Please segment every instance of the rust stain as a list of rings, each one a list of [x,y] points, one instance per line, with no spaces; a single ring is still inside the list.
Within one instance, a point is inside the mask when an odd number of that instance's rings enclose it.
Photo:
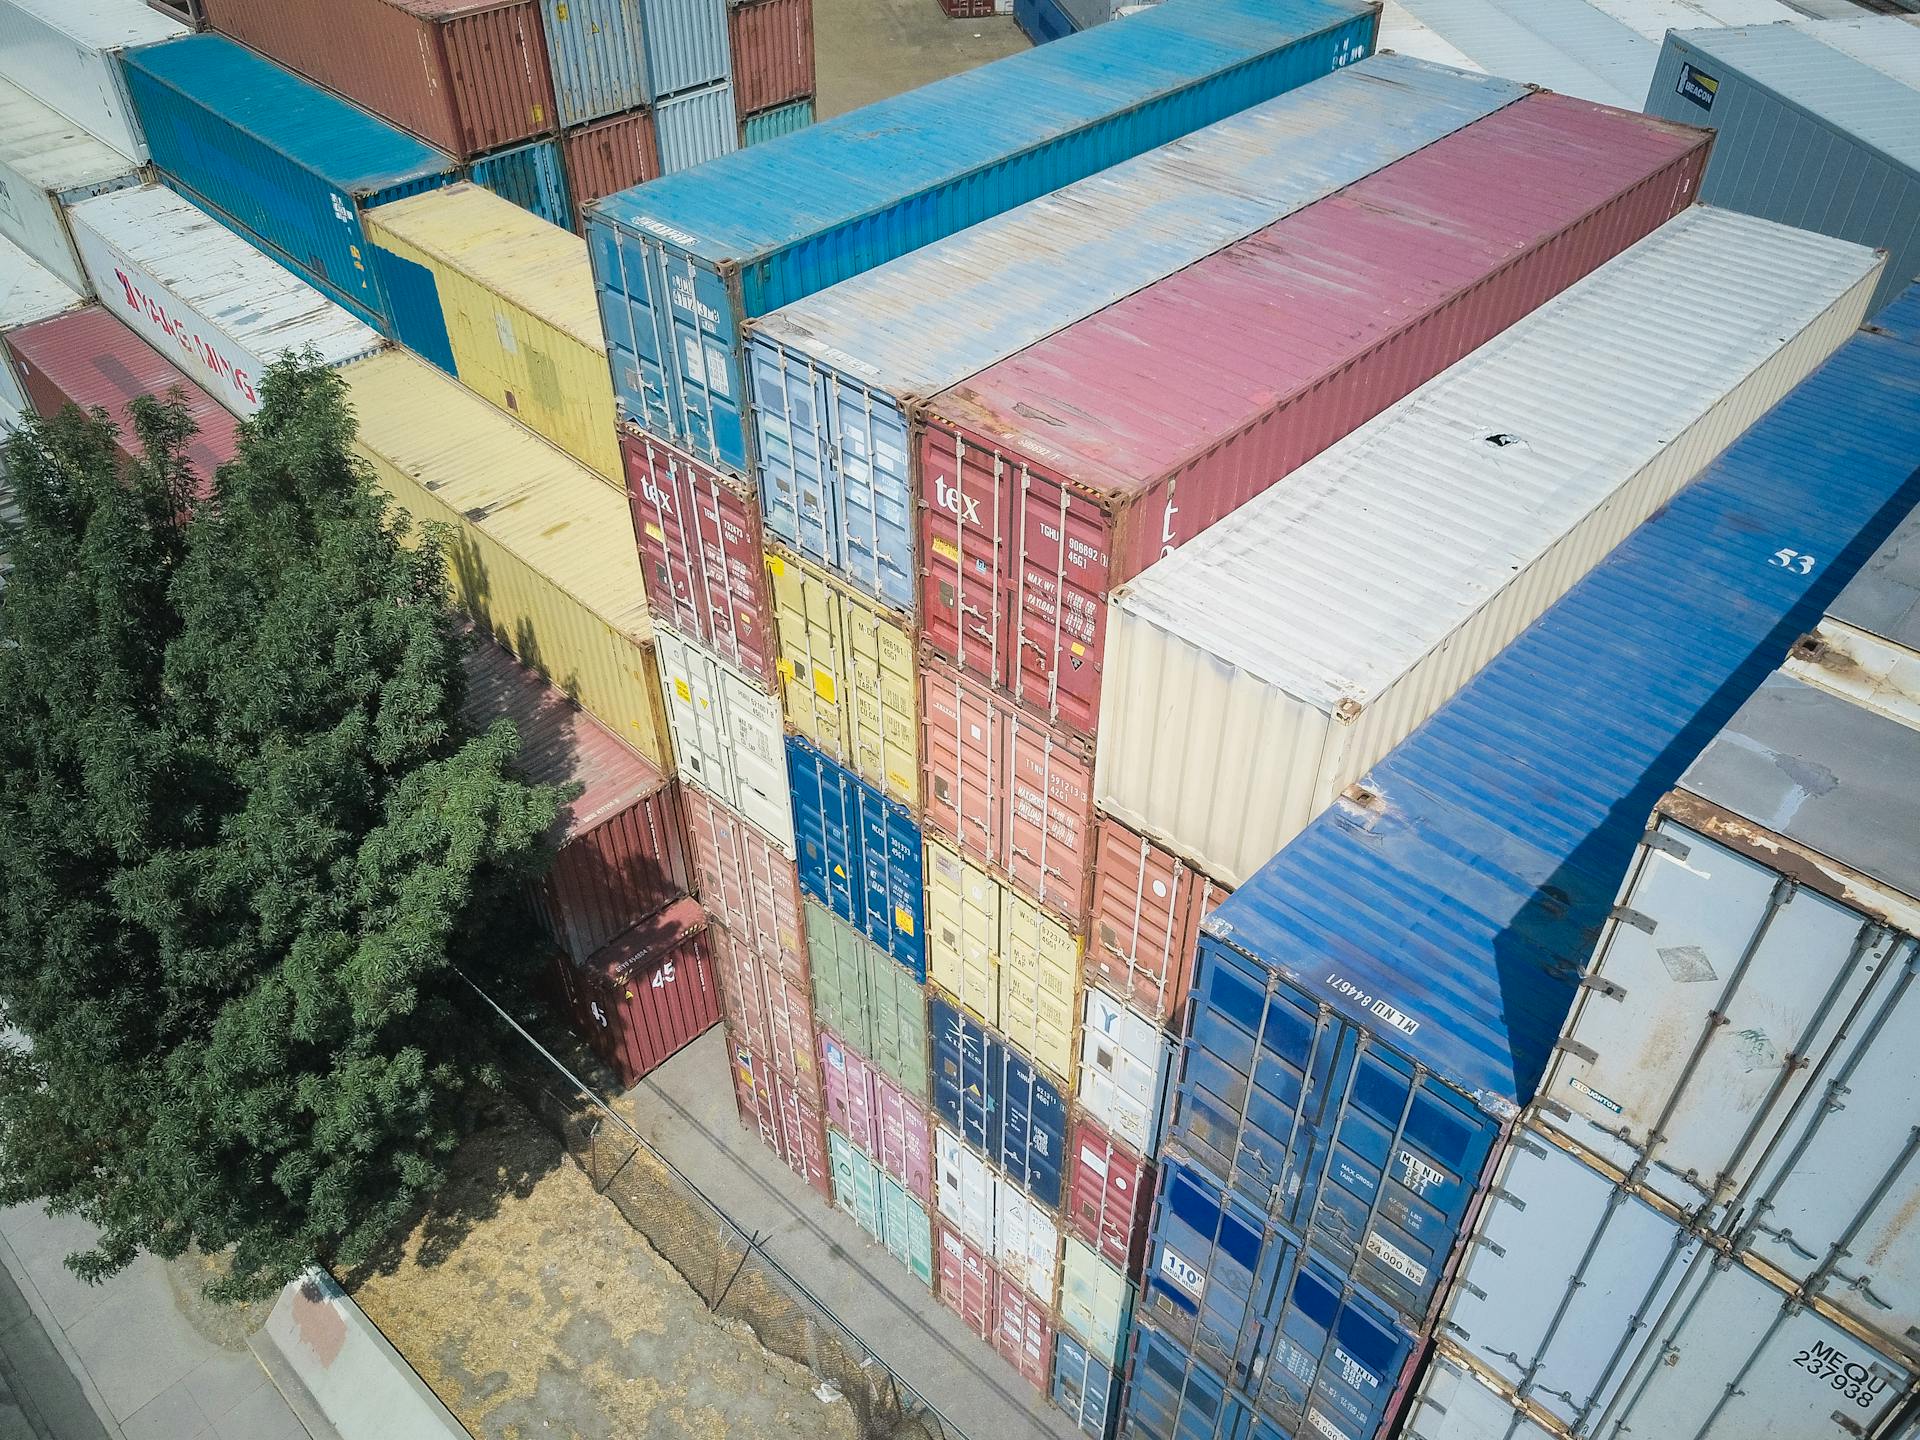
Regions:
[[[320,1288],[311,1282],[304,1282],[294,1298],[291,1312],[294,1327],[302,1342],[313,1351],[323,1368],[330,1368],[343,1347],[347,1331],[345,1319],[326,1300]]]

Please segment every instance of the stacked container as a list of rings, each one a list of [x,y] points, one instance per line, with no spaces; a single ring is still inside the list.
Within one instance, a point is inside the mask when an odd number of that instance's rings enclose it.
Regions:
[[[735,104],[739,119],[741,145],[747,145],[789,134],[812,123],[815,70],[811,0],[734,0],[727,6]]]

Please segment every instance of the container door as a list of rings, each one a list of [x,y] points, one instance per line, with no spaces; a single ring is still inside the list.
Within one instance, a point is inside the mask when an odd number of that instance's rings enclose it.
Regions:
[[[922,706],[925,761],[924,816],[928,827],[956,841],[968,853],[989,862],[1001,853],[1002,818],[1007,799],[1004,713],[989,694],[937,659],[922,657]]]
[[[726,719],[739,807],[778,844],[791,851],[795,841],[791,809],[791,792],[784,755],[784,725],[778,703],[732,669],[714,661],[713,669]]]
[[[857,1151],[843,1135],[830,1130],[828,1134],[829,1157],[832,1171],[835,1204],[858,1219],[857,1178],[856,1169]]]
[[[1018,697],[1062,727],[1092,735],[1096,723],[1110,572],[1112,520],[1095,504],[1053,481],[1022,471],[1025,482],[1016,501],[1017,544],[1008,551],[1017,642],[1009,685]]]
[[[1056,730],[1009,710],[1002,721],[1009,732],[1007,770],[1008,801],[1003,851],[994,857],[1025,892],[1078,927],[1085,927],[1085,899],[1091,879],[1095,825],[1093,802],[1094,774],[1089,750]]]
[[[915,1196],[925,1200],[930,1194],[931,1172],[931,1150],[926,1117],[917,1104],[890,1078],[880,1075],[875,1081],[879,1154],[882,1165]]]
[[[1061,1331],[1056,1338],[1051,1398],[1055,1405],[1070,1417],[1080,1431],[1095,1440],[1106,1440],[1115,1397],[1111,1372],[1092,1358],[1084,1347],[1070,1334]]]
[[[1052,1344],[1052,1329],[1046,1308],[1003,1274],[1000,1278],[994,1343],[996,1350],[1038,1390],[1045,1392]]]
[[[669,273],[677,274],[690,302],[694,292],[691,263],[683,256],[673,256],[657,238],[617,228],[600,220],[589,220],[588,235],[618,407],[623,418],[664,438],[685,440],[684,427],[674,422],[676,407],[669,403],[669,394],[679,394],[673,326],[665,299],[671,292]]]
[[[928,978],[948,992],[976,1017],[991,1025],[999,1023],[1000,962],[1002,887],[992,876],[945,844],[934,841],[927,846],[927,903],[931,927],[928,939]]]
[[[982,447],[934,419],[924,426],[922,440],[922,627],[926,640],[968,672],[1005,688],[1013,661],[1008,621],[1010,606],[1005,575],[1014,541],[1009,518],[1020,475],[991,447]]]
[[[882,1176],[869,1158],[855,1150],[853,1163],[855,1206],[855,1218],[862,1228],[875,1240],[884,1243],[884,1227],[881,1194]]]
[[[990,1254],[993,1250],[999,1183],[979,1156],[970,1151],[955,1134],[936,1124],[934,1131],[936,1204],[942,1219]]]
[[[697,485],[693,462],[650,434],[621,434],[620,441],[628,491],[642,563],[646,600],[656,623],[667,623],[693,637],[710,638],[709,608],[702,603],[706,566],[694,517]]]
[[[870,1036],[872,1027],[865,959],[848,943],[851,939],[818,904],[810,901],[805,905],[811,970],[816,1004],[822,1021],[833,1025],[858,1045]]]
[[[927,1214],[899,1184],[890,1178],[883,1177],[881,1183],[885,1243],[890,1252],[924,1284],[932,1284],[930,1227]]]
[[[1150,1203],[1150,1166],[1121,1147],[1084,1116],[1076,1121],[1069,1177],[1069,1223],[1074,1232],[1112,1264],[1126,1273],[1137,1273]]]
[[[1148,1440],[1212,1440],[1232,1434],[1224,1427],[1229,1400],[1226,1383],[1181,1341],[1148,1325],[1142,1325],[1133,1359],[1131,1384],[1126,1393],[1123,1427],[1129,1435]]]
[[[1011,889],[1005,889],[1000,947],[1004,962],[1001,978],[1000,1026],[1011,1040],[1064,1084],[1073,1074],[1073,1034],[1080,967],[1080,943],[1063,925]]]
[[[980,1251],[955,1232],[943,1226],[938,1229],[940,1275],[937,1291],[940,1300],[958,1315],[981,1340],[991,1338],[996,1285],[996,1277],[990,1263]]]
[[[1143,1288],[1143,1304],[1154,1322],[1191,1345],[1212,1366],[1237,1380],[1252,1357],[1246,1352],[1259,1333],[1261,1321],[1270,1314],[1283,1277],[1292,1274],[1297,1245],[1284,1231],[1267,1227],[1264,1218],[1196,1168],[1177,1160],[1165,1160]]]
[[[855,781],[860,799],[868,936],[924,982],[926,961],[924,939],[925,884],[922,835],[918,826],[904,808],[888,800],[864,782]]]
[[[1165,1077],[1171,1058],[1170,1041],[1153,1023],[1095,987],[1086,988],[1078,1096],[1084,1106],[1117,1139],[1142,1155],[1155,1153]]]
[[[570,129],[596,119],[637,108],[653,99],[647,80],[643,50],[640,0],[543,0],[541,5],[561,129]]]
[[[840,568],[858,588],[904,615],[914,611],[916,577],[913,563],[914,499],[909,476],[908,428],[903,414],[892,404],[835,373],[829,373],[826,392],[829,409],[830,455],[835,473],[830,485],[840,495],[842,536]]]
[[[1059,1230],[1049,1215],[1013,1185],[1000,1185],[994,1257],[1003,1279],[1052,1306],[1055,1295],[1060,1243]]]
[[[1030,1061],[1008,1046],[999,1046],[1003,1061],[1001,1140],[997,1152],[1000,1165],[1012,1182],[1021,1186],[1050,1209],[1057,1211],[1061,1203],[1066,1142],[1066,1101],[1059,1091]]]
[[[656,649],[663,676],[678,766],[682,775],[725,803],[739,808],[738,779],[734,769],[734,748],[729,742],[725,725],[726,713],[718,663],[696,646],[664,630],[656,630]]]
[[[1554,1432],[1524,1415],[1516,1413],[1508,1399],[1477,1379],[1465,1366],[1444,1353],[1436,1354],[1411,1405],[1402,1433],[1404,1440],[1561,1440]]]
[[[853,1052],[843,1052],[848,1076],[846,1112],[849,1136],[868,1154],[874,1154],[878,1147],[877,1118],[875,1112],[874,1071],[864,1058]]]
[[[776,553],[766,558],[779,642],[779,672],[785,713],[795,729],[824,751],[844,761],[848,752],[843,709],[839,702],[844,688],[840,608],[832,591],[821,578]]]
[[[755,335],[748,353],[754,379],[755,467],[763,519],[768,532],[791,545],[803,555],[829,569],[841,568],[839,498],[832,485],[825,377],[809,360]]]
[[[919,805],[919,749],[918,684],[912,632],[875,605],[842,596],[847,671],[851,689],[845,700],[854,768],[891,797],[912,809]]]
[[[1181,1033],[1188,977],[1201,924],[1229,891],[1171,853],[1112,819],[1099,818],[1087,963],[1090,978],[1097,976],[1110,991],[1174,1034]]]
[[[911,973],[875,947],[862,945],[874,1001],[873,1059],[910,1094],[923,1103],[929,1099],[930,1077],[927,994]]]
[[[857,859],[859,843],[857,804],[852,777],[794,737],[787,738],[789,775],[793,788],[798,867],[802,886],[840,919],[859,929],[864,919],[865,888]]]
[[[1396,1323],[1391,1313],[1312,1259],[1303,1262],[1283,1291],[1283,1309],[1267,1329],[1247,1383],[1259,1408],[1291,1434],[1366,1440],[1380,1432],[1416,1342],[1414,1336]]]

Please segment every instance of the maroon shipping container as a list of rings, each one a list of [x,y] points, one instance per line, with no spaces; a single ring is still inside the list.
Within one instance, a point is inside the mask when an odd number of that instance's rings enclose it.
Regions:
[[[750,943],[760,955],[788,974],[809,975],[802,903],[795,861],[774,845],[751,823],[698,788],[682,788],[692,846],[696,889],[706,907],[735,937]]]
[[[584,229],[584,215],[591,202],[658,177],[661,173],[653,115],[649,110],[641,109],[603,119],[567,132],[562,138],[563,156],[578,225]]]
[[[552,936],[580,964],[647,916],[692,891],[693,872],[679,785],[499,647],[482,639],[471,645],[464,659],[468,690],[465,712],[469,724],[480,730],[502,716],[513,721],[521,744],[515,772],[532,784],[583,785],[582,793],[562,810],[551,839],[559,846],[552,867],[533,895],[536,909]]]
[[[1185,1005],[1201,923],[1231,891],[1170,852],[1109,816],[1100,815],[1097,824],[1089,942],[1085,958],[1089,976],[1170,1032],[1181,1033]]]
[[[1054,1328],[1051,1315],[1045,1305],[1019,1286],[1004,1279],[999,1283],[995,1306],[994,1348],[1032,1385],[1044,1395],[1048,1392]]]
[[[940,0],[940,7],[946,15],[952,18],[970,19],[990,17],[1000,12],[996,11],[995,0]]]
[[[996,1269],[984,1252],[943,1222],[936,1219],[933,1224],[938,1298],[961,1319],[972,1333],[981,1339],[991,1341],[996,1333],[998,1277]]]
[[[833,1202],[832,1176],[825,1132],[819,1109],[795,1087],[780,1079],[771,1063],[729,1035],[730,1061],[738,1111],[743,1125],[757,1136],[793,1173],[818,1192],[830,1206]]]
[[[628,490],[650,609],[664,622],[697,639],[777,695],[774,634],[757,499],[752,484],[706,466],[683,451],[652,436],[622,431],[621,443]]]
[[[819,1030],[819,1056],[828,1120],[859,1148],[925,1204],[931,1197],[932,1158],[928,1120],[925,1112],[878,1067],[843,1042],[830,1029]]]
[[[563,991],[577,1029],[628,1088],[722,1020],[709,949],[707,915],[692,898],[685,898],[639,923],[581,965],[557,957]]]
[[[813,95],[815,86],[812,0],[750,0],[729,7],[729,29],[736,111],[739,118]]]
[[[1049,724],[928,651],[921,652],[925,823],[1004,875],[1030,899],[1057,914],[1075,933],[1085,933],[1095,828],[1091,747],[1081,738]]]
[[[463,160],[556,129],[555,109],[546,43],[536,0],[204,0],[210,26]]]
[[[1534,93],[997,364],[928,401],[921,444],[923,628],[933,646],[1075,732],[1090,735],[1097,721],[1108,593],[1663,223],[1693,200],[1709,147],[1708,133],[1550,93]],[[962,576],[961,553],[999,557],[996,584]],[[958,598],[963,577],[977,614],[960,628]]]
[[[1139,1280],[1154,1193],[1153,1165],[1118,1143],[1075,1103],[1071,1113],[1072,1126],[1067,1177],[1067,1220],[1071,1231],[1129,1277]]]
[[[198,384],[122,324],[102,306],[92,305],[6,333],[4,340],[29,403],[37,414],[48,419],[68,405],[105,410],[119,432],[117,448],[129,463],[140,460],[140,447],[129,411],[130,401],[142,395],[164,398],[177,389],[198,432],[187,444],[186,458],[195,476],[208,487],[215,471],[236,455],[239,421]]]
[[[710,937],[729,1034],[772,1062],[778,1074],[818,1106],[822,1096],[821,1077],[814,1050],[814,1024],[809,983],[804,966],[796,967],[759,954],[754,948],[717,923],[711,927]]]

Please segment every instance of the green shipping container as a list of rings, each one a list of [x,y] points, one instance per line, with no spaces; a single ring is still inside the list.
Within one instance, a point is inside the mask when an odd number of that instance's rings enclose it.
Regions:
[[[806,927],[817,1018],[838,1033],[848,1044],[875,1062],[906,1091],[924,1103],[929,1096],[925,992],[910,972],[811,899],[806,902]]]
[[[906,1190],[883,1172],[842,1134],[829,1128],[828,1133],[835,1202],[855,1219],[863,1230],[882,1244],[925,1285],[932,1286],[931,1223],[926,1212]]]
[[[747,146],[793,133],[812,124],[814,120],[814,101],[809,97],[745,117],[741,123],[741,144]]]

